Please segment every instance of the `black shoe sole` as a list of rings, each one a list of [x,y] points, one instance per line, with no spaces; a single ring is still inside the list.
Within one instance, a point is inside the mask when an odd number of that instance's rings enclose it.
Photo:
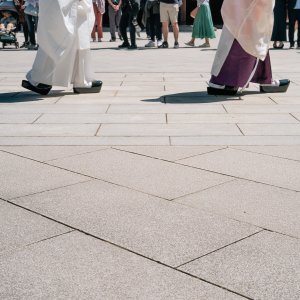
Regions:
[[[92,85],[92,87],[88,88],[74,87],[73,89],[74,93],[79,94],[97,93],[99,93],[101,91],[102,83],[101,81],[94,81]]]
[[[26,89],[30,90],[41,95],[47,95],[50,91],[52,87],[53,86],[41,84],[38,84],[38,86],[33,86],[29,81],[25,80],[23,80],[22,83],[22,87]]]
[[[280,85],[278,86],[260,86],[260,92],[265,93],[285,93],[287,91],[290,84],[290,81],[288,80],[280,80]]]
[[[207,93],[210,95],[227,95],[232,96],[237,94],[238,90],[230,89],[220,89],[211,87],[207,87]]]

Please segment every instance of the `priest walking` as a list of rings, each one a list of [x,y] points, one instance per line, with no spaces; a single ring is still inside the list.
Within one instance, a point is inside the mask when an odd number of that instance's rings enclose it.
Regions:
[[[273,14],[274,0],[224,0],[221,12],[224,21],[224,25],[218,48],[212,69],[212,75],[207,89],[208,94],[219,95],[235,95],[238,91],[247,88],[250,82],[259,83],[261,92],[285,92],[288,88],[290,81],[286,79],[282,80],[274,80],[272,76],[272,72],[269,51],[269,47],[273,26]]]
[[[36,57],[31,70],[26,74],[26,80],[22,80],[22,86],[25,88],[40,94],[45,95],[49,93],[53,85],[58,86],[67,87],[72,84],[75,93],[97,93],[101,91],[102,81],[95,80],[92,66],[90,48],[90,33],[94,25],[94,15],[93,11],[92,0],[40,0],[39,23],[37,36],[39,47]]]

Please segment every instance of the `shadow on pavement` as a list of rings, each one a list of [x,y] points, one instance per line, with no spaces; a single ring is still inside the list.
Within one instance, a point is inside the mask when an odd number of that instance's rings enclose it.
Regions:
[[[163,96],[158,97],[160,98],[146,99],[141,101],[144,102],[159,102],[167,104],[182,104],[205,103],[209,103],[229,101],[240,101],[244,99],[240,98],[245,95],[251,95],[260,94],[260,92],[258,91],[253,91],[243,92],[242,94],[238,94],[234,96],[228,96],[224,95],[220,96],[208,95],[206,91],[200,91],[198,92],[190,92],[171,94]]]

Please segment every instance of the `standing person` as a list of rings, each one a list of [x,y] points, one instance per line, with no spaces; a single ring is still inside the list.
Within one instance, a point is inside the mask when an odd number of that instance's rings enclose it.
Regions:
[[[197,0],[198,11],[194,21],[193,27],[192,38],[189,42],[186,43],[187,46],[195,46],[195,40],[196,38],[205,39],[205,43],[199,46],[202,48],[206,48],[210,47],[210,44],[209,39],[216,38],[209,4],[209,0]]]
[[[43,95],[45,95],[49,93],[53,85],[68,87],[71,82],[73,85],[73,89],[75,93],[96,93],[100,91],[102,85],[101,81],[94,80],[94,75],[92,67],[90,48],[90,33],[94,24],[94,17],[92,0],[40,0],[40,21],[38,31],[39,48],[31,70],[26,74],[27,80],[22,80],[22,86],[27,89]]]
[[[145,10],[146,18],[149,22],[150,30],[150,41],[144,46],[147,47],[155,47],[155,37],[157,41],[157,46],[158,48],[162,46],[162,31],[160,19],[160,7],[159,0],[147,0]]]
[[[121,10],[122,0],[108,0],[108,4],[109,21],[110,31],[111,37],[110,42],[115,42],[116,40],[116,33],[117,31],[120,39],[122,38],[119,30],[119,26],[121,17]]]
[[[29,39],[30,42],[27,48],[30,50],[37,50],[38,47],[36,42],[35,33],[37,29],[38,23],[39,2],[39,0],[25,0],[23,8],[24,8],[25,18],[27,25],[28,29]]]
[[[136,49],[137,49],[136,40],[136,26],[138,26],[137,21],[137,16],[139,9],[139,0],[123,0],[122,3],[122,14],[120,22],[120,31],[123,39],[123,43],[118,47],[121,48],[127,48],[131,50]],[[129,25],[130,35],[130,40],[131,44],[129,43],[127,35],[127,28]]]
[[[93,0],[93,8],[95,16],[95,22],[91,35],[93,42],[97,41],[96,40],[96,28],[97,30],[97,34],[98,42],[102,42],[103,34],[103,25],[102,27],[103,19],[103,15],[105,12],[105,0]]]
[[[174,38],[175,42],[174,43],[174,48],[179,48],[178,38],[179,36],[178,16],[179,10],[179,0],[160,0],[160,19],[162,23],[162,27],[163,37],[164,40],[161,47],[163,48],[167,48],[169,47],[168,42],[169,22],[171,22],[173,30]]]
[[[289,28],[289,35],[290,49],[293,49],[295,46],[295,42],[294,38],[295,32],[295,26],[297,21],[298,21],[298,25],[297,44],[297,48],[300,48],[300,24],[300,5],[299,1],[295,0],[289,0],[288,3],[288,8]]]
[[[271,39],[274,43],[273,44],[273,48],[278,49],[282,49],[284,46],[284,41],[287,41],[286,20],[287,15],[286,14],[286,0],[275,0],[274,15],[274,22],[273,31]]]
[[[285,92],[288,88],[290,80],[273,80],[269,51],[269,46],[273,25],[273,13],[274,1],[266,0],[224,0],[222,8],[222,13],[224,25],[218,48],[212,69],[212,76],[207,89],[208,94],[219,95],[235,95],[240,87],[243,89],[247,87],[250,81],[259,84],[261,92]]]
[[[28,48],[29,44],[29,36],[27,23],[25,19],[24,8],[24,0],[14,0],[15,5],[18,12],[19,20],[19,22],[22,26],[23,33],[24,37],[24,41],[20,48]]]

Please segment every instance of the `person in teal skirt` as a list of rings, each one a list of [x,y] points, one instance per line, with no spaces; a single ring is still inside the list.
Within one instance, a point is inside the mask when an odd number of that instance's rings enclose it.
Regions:
[[[209,4],[209,0],[197,0],[198,11],[195,18],[193,26],[192,38],[189,42],[185,43],[188,46],[195,46],[195,40],[196,38],[205,39],[205,43],[199,46],[202,48],[206,48],[210,47],[210,44],[209,39],[216,38],[215,32],[213,24],[211,12]]]

